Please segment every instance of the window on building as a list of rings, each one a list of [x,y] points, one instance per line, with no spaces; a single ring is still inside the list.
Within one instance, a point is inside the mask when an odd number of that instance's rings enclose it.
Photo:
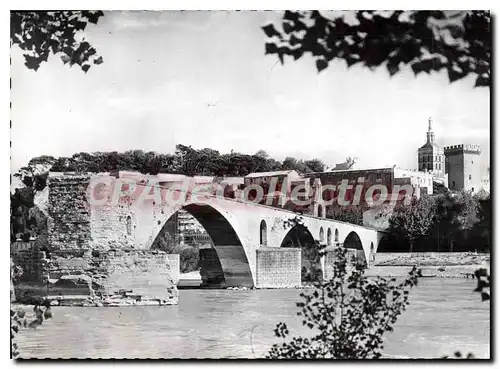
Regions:
[[[472,179],[470,174],[469,176],[469,180],[471,180]]]
[[[265,221],[263,220],[262,219],[260,226],[260,245],[263,246],[267,246],[267,226]]]
[[[323,209],[322,205],[318,205],[317,216],[320,217],[324,217],[323,210]]]
[[[472,159],[471,164],[474,164],[473,160]]]
[[[130,216],[128,216],[126,220],[126,227],[127,235],[130,236],[132,235],[132,221]]]

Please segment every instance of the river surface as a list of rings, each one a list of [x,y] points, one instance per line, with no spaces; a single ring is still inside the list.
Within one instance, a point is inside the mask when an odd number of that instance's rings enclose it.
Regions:
[[[282,321],[288,324],[292,334],[310,334],[308,328],[303,328],[296,314],[300,290],[253,290],[245,291],[223,290],[180,290],[179,305],[164,307],[134,307],[112,308],[78,307],[53,307],[53,320],[47,320],[38,329],[21,331],[17,338],[21,358],[262,358],[273,343],[279,342],[273,332],[276,323]],[[472,352],[476,357],[490,358],[490,304],[481,302],[479,293],[472,293],[476,281],[463,279],[429,279],[420,280],[417,288],[413,289],[410,295],[410,306],[398,320],[392,333],[388,333],[385,340],[384,356],[390,358],[434,358],[452,354],[457,350],[467,353]]]

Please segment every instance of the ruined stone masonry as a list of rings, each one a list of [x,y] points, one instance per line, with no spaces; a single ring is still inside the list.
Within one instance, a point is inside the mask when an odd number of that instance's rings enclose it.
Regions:
[[[114,233],[126,230],[126,217],[123,217],[123,224],[106,230],[113,241],[104,243],[106,235],[102,231],[97,240],[92,237],[91,229],[92,215],[86,199],[86,193],[91,175],[58,175],[49,177],[48,236],[48,244],[41,248],[34,242],[15,242],[11,247],[11,261],[24,270],[20,280],[15,282],[15,295],[18,302],[34,303],[46,298],[54,305],[105,306],[148,305],[170,305],[178,303],[179,255],[169,255],[159,250],[135,250],[133,243],[125,239],[121,243]]]

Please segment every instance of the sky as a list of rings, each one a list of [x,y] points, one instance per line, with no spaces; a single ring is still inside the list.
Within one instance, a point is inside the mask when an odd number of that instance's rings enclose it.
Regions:
[[[298,62],[288,58],[282,66],[276,56],[264,55],[266,36],[260,27],[280,19],[280,12],[138,12],[105,12],[97,25],[89,24],[82,36],[95,47],[104,60],[103,64],[92,67],[86,74],[77,67],[70,68],[53,55],[35,72],[26,68],[21,53],[16,48],[12,48],[11,71],[12,131],[11,172],[15,172],[32,158],[40,155],[69,156],[77,152],[141,150],[165,153],[174,152],[176,144],[190,145],[198,149],[209,147],[224,153],[234,151],[251,154],[261,149],[279,161],[290,155],[302,159],[321,158],[329,167],[341,162],[348,156],[357,157],[357,168],[399,165],[403,168],[417,169],[417,149],[425,143],[428,120],[431,116],[437,141],[441,146],[465,143],[479,143],[483,149],[481,161],[484,166],[489,165],[490,123],[490,97],[488,88],[474,88],[473,76],[450,85],[445,72],[415,77],[409,67],[391,78],[384,67],[373,71],[361,66],[347,68],[344,61],[333,62],[325,71],[318,74],[312,57],[303,56]]]

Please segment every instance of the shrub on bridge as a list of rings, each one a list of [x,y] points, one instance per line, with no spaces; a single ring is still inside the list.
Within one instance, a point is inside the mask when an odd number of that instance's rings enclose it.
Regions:
[[[275,359],[373,359],[380,358],[383,347],[383,335],[393,330],[393,325],[409,303],[409,290],[417,284],[417,268],[413,268],[406,279],[398,282],[395,278],[388,279],[384,278],[368,279],[361,265],[353,269],[348,266],[345,249],[338,246],[335,250],[336,256],[333,268],[333,277],[325,282],[317,281],[311,291],[301,294],[303,301],[296,304],[303,309],[297,314],[303,319],[302,324],[313,331],[312,337],[291,337],[287,325],[281,322],[275,329],[276,336],[283,339],[282,343],[273,345],[266,358]]]
[[[181,273],[187,273],[198,270],[199,264],[199,251],[198,247],[185,247],[179,252],[180,264],[180,269]]]

